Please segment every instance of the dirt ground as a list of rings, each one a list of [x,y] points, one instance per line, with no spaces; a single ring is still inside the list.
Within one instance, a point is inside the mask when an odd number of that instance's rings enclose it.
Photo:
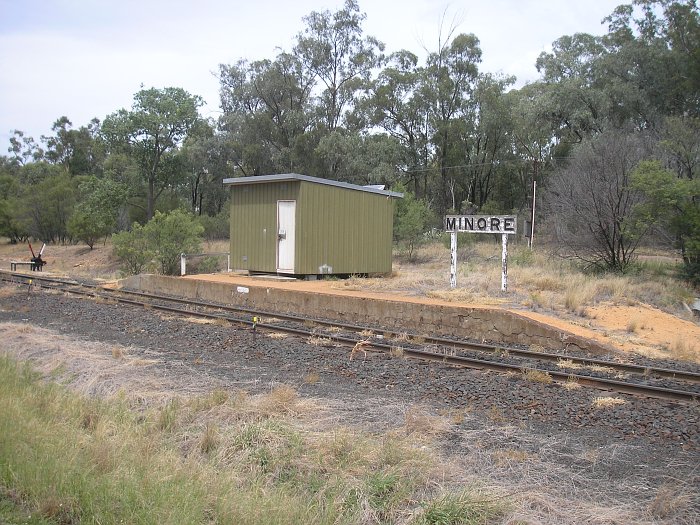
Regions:
[[[526,306],[512,302],[503,297],[497,297],[485,304],[467,303],[471,306],[510,309],[530,318],[564,329],[582,337],[590,338],[627,352],[637,352],[649,357],[660,358],[683,356],[687,359],[700,362],[700,324],[689,315],[684,319],[649,305],[639,304],[628,305],[606,302],[586,307],[584,317],[561,312],[534,311]],[[43,254],[47,264],[44,269],[47,274],[67,276],[85,277],[113,281],[119,278],[119,264],[114,260],[110,244],[98,244],[91,250],[86,245],[63,246],[48,246]],[[348,281],[340,280],[273,282],[276,287],[344,295],[378,297],[438,304],[456,304],[438,298],[421,295],[406,289],[405,284],[392,277],[387,277],[379,286],[369,282],[365,288],[359,279]],[[5,243],[0,245],[0,268],[10,269],[10,261],[28,261],[31,256],[28,246],[24,244],[13,245]],[[204,252],[220,252],[226,250],[227,244],[223,241],[204,246]],[[225,280],[251,279],[239,275],[219,274],[213,278]],[[449,290],[449,283],[445,282],[444,291]],[[41,246],[33,246],[37,253]]]

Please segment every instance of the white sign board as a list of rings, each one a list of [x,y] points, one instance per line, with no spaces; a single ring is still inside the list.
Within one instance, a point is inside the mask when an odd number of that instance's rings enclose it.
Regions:
[[[517,216],[512,216],[469,215],[447,215],[444,220],[446,232],[490,233],[513,234],[517,233]]]
[[[502,235],[502,291],[507,291],[507,237],[508,235],[517,233],[517,216],[509,216],[468,215],[449,215],[444,218],[445,231],[451,233],[451,255],[450,284],[451,288],[456,288],[457,264],[457,232],[480,233],[493,233]]]

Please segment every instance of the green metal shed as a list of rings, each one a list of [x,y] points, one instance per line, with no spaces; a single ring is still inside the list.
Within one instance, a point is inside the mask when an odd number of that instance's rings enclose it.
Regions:
[[[402,194],[371,186],[362,186],[291,173],[284,174],[224,179],[223,184],[231,186],[231,202],[230,251],[232,269],[254,272],[299,275],[344,274],[385,274],[391,272],[392,233],[393,227],[393,198],[402,198]]]

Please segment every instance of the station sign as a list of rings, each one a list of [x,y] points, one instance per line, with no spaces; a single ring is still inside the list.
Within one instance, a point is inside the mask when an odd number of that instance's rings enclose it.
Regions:
[[[457,232],[502,234],[502,291],[507,291],[507,239],[509,235],[517,233],[517,216],[468,215],[446,215],[444,219],[445,232],[450,233],[450,286],[454,289],[457,285]]]
[[[511,216],[470,215],[447,215],[444,219],[445,232],[450,232],[487,233],[513,234],[517,233],[517,216]]]

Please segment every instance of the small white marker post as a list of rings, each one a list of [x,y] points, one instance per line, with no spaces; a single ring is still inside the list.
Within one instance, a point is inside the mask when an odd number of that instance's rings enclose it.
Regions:
[[[450,286],[453,290],[457,285],[457,232],[484,233],[502,233],[502,281],[501,290],[507,292],[507,236],[517,232],[517,216],[495,216],[477,215],[463,216],[449,215],[445,217],[445,231],[449,232],[451,237],[450,242]]]
[[[453,231],[450,235],[451,235],[450,249],[450,259],[451,263],[450,270],[450,288],[452,289],[456,288],[457,284],[457,232]]]
[[[502,282],[501,289],[503,292],[507,292],[507,241],[508,235],[504,233],[502,236]]]

